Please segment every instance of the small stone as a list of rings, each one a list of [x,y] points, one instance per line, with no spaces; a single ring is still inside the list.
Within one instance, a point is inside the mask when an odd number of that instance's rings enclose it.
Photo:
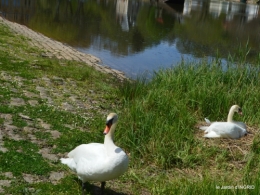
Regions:
[[[31,106],[35,106],[39,104],[40,103],[36,100],[29,100],[28,102]]]
[[[26,97],[31,98],[35,98],[39,97],[37,94],[27,91],[24,90],[23,92]]]
[[[51,127],[51,125],[47,123],[46,124],[43,120],[39,119],[38,120],[42,128],[43,127],[45,129],[50,129]]]
[[[28,174],[24,174],[23,172],[23,178],[26,182],[30,184],[34,183],[34,179],[32,175]]]
[[[58,161],[58,157],[56,155],[52,154],[49,153],[49,149],[48,148],[44,148],[40,150],[39,153],[42,154],[42,157],[48,159],[52,161]]]
[[[11,98],[11,100],[10,105],[15,106],[21,106],[25,105],[25,101],[21,98]]]
[[[13,176],[12,172],[7,172],[3,173],[4,176],[10,179],[14,178],[13,177]]]
[[[8,149],[1,146],[0,147],[0,151],[4,153],[8,151]]]
[[[25,126],[27,127],[23,127],[23,132],[26,133],[31,133],[37,131],[37,129],[36,128]]]
[[[10,114],[2,114],[1,113],[0,118],[2,118],[9,121],[12,120],[12,115]]]
[[[0,180],[0,186],[3,186],[10,187],[11,183],[11,181],[9,180]]]
[[[51,172],[50,175],[49,179],[52,181],[58,181],[64,177],[64,173],[62,172]]]
[[[17,129],[17,127],[13,125],[10,125],[7,123],[8,124],[4,123],[4,130],[10,132],[8,131],[12,131],[16,129]]]
[[[64,103],[62,103],[62,108],[67,111],[73,111],[74,109],[74,107],[68,103],[66,102]]]
[[[19,116],[24,119],[29,120],[33,120],[28,116],[24,115],[20,113]]]
[[[55,130],[54,131],[50,131],[51,135],[52,135],[53,139],[56,139],[60,137],[61,135],[61,133],[59,131]]]

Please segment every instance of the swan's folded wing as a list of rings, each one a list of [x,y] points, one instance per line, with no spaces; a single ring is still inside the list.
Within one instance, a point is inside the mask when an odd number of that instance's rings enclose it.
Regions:
[[[99,182],[100,175],[106,174],[107,170],[106,162],[105,158],[100,156],[96,159],[94,159],[80,158],[78,162],[76,171],[78,176],[79,176],[84,180],[98,180]]]
[[[239,126],[231,122],[216,122],[212,124],[207,130],[210,134],[211,131],[213,131],[221,137],[236,139],[240,138],[241,136],[241,132],[244,132],[245,130]]]
[[[238,121],[234,121],[232,122],[239,126],[246,130],[247,130],[247,127],[245,123]]]
[[[69,159],[70,158],[73,158],[76,164],[77,164],[80,158],[85,158],[91,161],[93,158],[93,160],[98,159],[101,157],[104,157],[106,155],[105,152],[104,144],[95,143],[91,143],[89,144],[83,144],[77,147],[68,154]]]
[[[206,131],[209,126],[200,126],[199,129],[205,131]]]
[[[76,172],[76,164],[74,160],[75,159],[69,158],[61,158],[60,161],[61,159],[61,163],[67,165],[72,171]]]
[[[222,137],[220,135],[213,131],[210,132],[204,135],[204,137],[211,138],[217,138]]]

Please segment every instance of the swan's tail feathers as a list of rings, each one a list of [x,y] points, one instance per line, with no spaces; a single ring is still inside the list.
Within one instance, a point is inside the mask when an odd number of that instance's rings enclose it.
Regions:
[[[210,132],[204,135],[204,137],[209,138],[217,138],[222,137],[220,135],[213,131],[210,131]]]
[[[209,124],[211,124],[211,121],[209,119],[205,118],[204,118],[206,123]]]
[[[61,163],[66,165],[72,170],[76,172],[76,164],[73,158],[62,158],[60,159]]]
[[[207,130],[208,126],[200,126],[199,129],[205,131]]]

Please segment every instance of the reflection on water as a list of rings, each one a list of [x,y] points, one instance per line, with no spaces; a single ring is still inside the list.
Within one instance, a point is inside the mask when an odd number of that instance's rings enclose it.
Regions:
[[[1,15],[9,20],[19,22],[17,23],[23,24],[27,24],[29,21],[30,16],[34,13],[35,5],[35,1],[31,0],[1,0],[0,5]]]
[[[226,19],[227,21],[231,21],[233,20],[235,15],[239,16],[239,17],[243,18],[243,22],[248,22],[254,19],[254,18],[258,18],[259,7],[258,5],[241,3],[228,1],[209,1],[208,10],[211,15],[216,18],[221,16],[221,14],[225,14],[226,15]],[[203,8],[203,1],[195,0],[186,0],[184,4],[183,16],[184,15],[190,15],[193,10],[202,10]]]
[[[119,0],[121,1],[117,1],[116,6],[116,10],[117,18],[120,24],[121,24],[122,30],[127,31],[129,30],[128,20],[127,16],[128,8],[128,0]]]
[[[260,31],[259,6],[257,5],[226,1],[204,0],[185,0],[184,4],[166,4],[159,0],[47,0],[0,0],[0,7],[1,15],[10,20],[26,25],[32,29],[55,39],[66,43],[84,52],[93,54],[102,59],[104,64],[123,71],[129,76],[135,77],[139,73],[157,70],[161,67],[169,67],[179,62],[184,58],[195,60],[202,58],[215,56],[217,52],[225,58],[229,53],[233,55],[238,52],[238,46],[248,44],[251,50],[247,60],[253,61],[256,57],[260,49]]]

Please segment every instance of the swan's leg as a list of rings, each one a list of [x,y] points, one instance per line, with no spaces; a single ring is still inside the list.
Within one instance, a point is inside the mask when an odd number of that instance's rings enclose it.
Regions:
[[[84,193],[85,188],[85,184],[86,183],[82,182],[82,195],[85,195],[85,191]]]
[[[101,194],[103,195],[106,182],[101,182]]]

